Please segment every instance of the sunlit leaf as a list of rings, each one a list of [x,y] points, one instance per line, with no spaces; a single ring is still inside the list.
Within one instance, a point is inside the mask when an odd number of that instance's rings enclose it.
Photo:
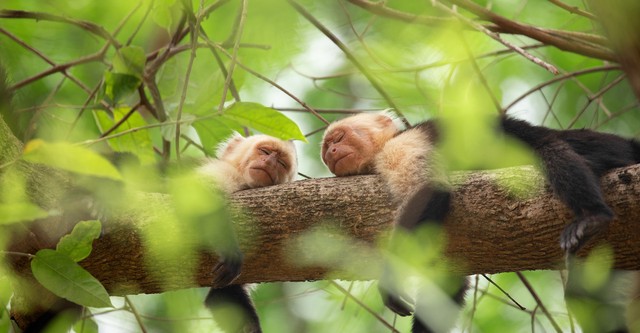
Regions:
[[[98,325],[91,317],[85,317],[78,321],[73,325],[73,328],[76,333],[97,333],[99,332]]]
[[[93,240],[97,239],[100,235],[101,231],[101,225],[100,221],[94,220],[89,221],[82,221],[77,223],[74,227],[71,233],[61,238],[57,245],[56,250],[61,253],[68,255],[74,261],[78,262],[88,257],[91,252]]]
[[[92,307],[112,307],[108,294],[102,284],[89,273],[81,267],[68,256],[57,251],[49,249],[44,249],[37,252],[31,263],[31,268],[35,278],[45,287],[58,296],[80,305]]]
[[[63,142],[55,143],[51,143],[38,139],[28,142],[24,149],[23,158],[28,162],[45,164],[57,168],[77,173],[94,176],[108,178],[118,180],[122,178],[117,169],[107,160],[103,157],[89,149]]]
[[[224,111],[224,115],[240,124],[257,130],[265,134],[273,136],[284,140],[288,140],[292,139],[306,142],[306,139],[297,124],[277,110],[256,103],[244,102],[236,102]]]
[[[130,152],[137,156],[143,164],[153,163],[155,161],[153,151],[153,147],[149,132],[145,130],[135,131],[109,139],[108,140],[109,145],[117,152]],[[147,123],[141,115],[137,112],[130,113],[130,107],[117,107],[112,109],[113,119],[105,112],[97,109],[94,113],[97,122],[103,134],[117,124],[120,125],[110,133],[116,134],[147,125]]]
[[[121,47],[116,53],[113,60],[113,72],[120,74],[128,74],[140,79],[141,79],[143,75],[146,58],[144,51],[141,47],[133,46]]]
[[[19,203],[0,204],[0,225],[5,224],[9,224],[27,221],[30,221],[46,217],[49,215],[46,211],[42,209],[38,206],[27,202],[21,202]]]
[[[199,137],[205,151],[209,155],[213,155],[219,143],[225,140],[234,132],[242,132],[242,126],[236,122],[223,116],[215,116],[217,117],[208,118],[197,121],[192,124]]]

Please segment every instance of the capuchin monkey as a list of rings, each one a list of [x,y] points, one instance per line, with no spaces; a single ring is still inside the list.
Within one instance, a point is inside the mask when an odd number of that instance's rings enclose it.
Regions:
[[[206,182],[210,182],[228,194],[241,190],[269,186],[293,181],[297,171],[297,159],[294,143],[265,135],[254,135],[246,138],[236,134],[218,148],[217,155],[218,159],[209,159],[196,170]],[[230,284],[240,275],[243,256],[236,242],[233,250],[220,254],[221,260],[214,268],[214,285],[222,285],[222,288],[211,288],[205,300],[205,305],[211,310],[216,321],[223,330],[227,333],[241,332],[246,333],[261,333],[258,315],[249,295],[246,286]],[[225,310],[230,309],[241,312],[240,316],[234,316],[230,317]]]
[[[321,149],[322,159],[334,175],[342,176],[378,173],[384,178],[393,197],[401,207],[395,222],[396,226],[411,232],[426,223],[442,224],[450,209],[451,191],[439,162],[437,147],[440,141],[440,130],[436,120],[427,121],[405,130],[400,130],[392,118],[384,114],[358,114],[333,123],[325,131]],[[610,134],[600,133],[589,130],[554,130],[504,116],[499,119],[499,127],[501,131],[525,144],[540,158],[545,175],[554,192],[574,213],[574,220],[566,226],[560,238],[560,246],[568,256],[572,256],[592,237],[606,230],[614,215],[610,207],[605,203],[598,179],[611,169],[640,163],[640,143]],[[388,270],[384,268],[379,287],[384,304],[402,317],[411,314],[411,306],[401,297],[390,291],[388,281]],[[414,315],[412,333],[448,331],[456,324],[457,314],[450,318],[435,313],[442,319],[436,323]],[[451,299],[461,307],[468,284],[464,277],[451,276],[458,288],[447,286]],[[438,310],[435,306],[423,308],[425,295],[419,291],[416,308],[427,311]]]

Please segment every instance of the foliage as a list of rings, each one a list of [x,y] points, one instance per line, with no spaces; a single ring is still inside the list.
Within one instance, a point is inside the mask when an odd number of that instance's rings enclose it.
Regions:
[[[6,0],[0,6],[0,58],[10,74],[9,87],[14,96],[12,107],[5,107],[5,96],[0,94],[0,111],[11,131],[26,146],[20,156],[0,156],[0,225],[11,225],[60,214],[28,196],[20,165],[25,161],[41,164],[72,175],[78,185],[106,201],[144,206],[146,202],[130,199],[137,190],[168,192],[177,198],[173,211],[148,234],[147,244],[152,255],[167,255],[193,266],[183,253],[192,253],[218,232],[198,225],[202,220],[185,212],[227,219],[222,197],[193,185],[193,179],[181,174],[167,182],[153,170],[155,164],[177,163],[214,154],[216,145],[235,131],[245,134],[256,132],[310,143],[299,146],[300,173],[312,178],[330,175],[319,161],[319,139],[326,124],[346,113],[391,109],[407,124],[440,115],[447,127],[446,154],[449,169],[492,168],[531,162],[529,154],[491,134],[493,114],[504,113],[556,128],[590,128],[638,138],[640,134],[638,102],[588,6],[579,1],[476,1],[390,1],[375,3],[363,0],[308,1],[184,0],[33,2]],[[255,298],[266,332],[372,332],[405,331],[411,323],[384,310],[370,282],[320,282],[313,284],[269,284],[259,287]],[[562,298],[562,284],[557,272],[533,272],[522,275],[477,276],[460,328],[469,331],[517,331],[566,329],[570,325]],[[117,326],[132,331],[153,327],[156,331],[199,331],[215,327],[202,305],[202,290],[187,290],[148,297],[113,298],[114,310],[90,309],[100,327]],[[60,296],[90,307],[112,306],[104,288],[79,265],[99,232],[94,222],[85,222],[60,241],[56,250],[41,250],[30,257],[34,275],[46,287]],[[115,166],[104,157],[115,153],[131,153],[142,167]],[[0,274],[0,302],[7,304],[10,278]],[[7,316],[0,316],[0,331],[7,326]],[[91,320],[84,326],[90,331],[98,331]],[[158,318],[167,318],[173,325],[164,325]],[[537,310],[543,305],[550,309],[547,314]]]

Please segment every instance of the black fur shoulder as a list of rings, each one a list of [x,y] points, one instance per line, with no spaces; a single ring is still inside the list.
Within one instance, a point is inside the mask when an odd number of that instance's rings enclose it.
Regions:
[[[421,131],[426,134],[426,136],[430,139],[431,143],[435,144],[440,142],[441,138],[441,134],[439,122],[435,119],[430,119],[432,120],[425,121],[417,124],[412,127]]]

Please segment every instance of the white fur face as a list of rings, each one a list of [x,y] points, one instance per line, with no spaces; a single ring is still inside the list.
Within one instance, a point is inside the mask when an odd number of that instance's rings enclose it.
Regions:
[[[255,188],[285,183],[293,181],[297,171],[297,159],[295,147],[293,143],[288,141],[284,141],[267,135],[256,135],[245,138],[237,134],[219,147],[217,154],[219,159],[229,163],[238,171],[246,185],[241,187]]]
[[[387,141],[394,137],[398,130],[391,117],[383,114],[368,114],[362,113],[333,123],[326,130],[323,138],[321,155],[324,162],[335,176],[343,176],[372,173],[374,169],[374,158],[382,149]]]

